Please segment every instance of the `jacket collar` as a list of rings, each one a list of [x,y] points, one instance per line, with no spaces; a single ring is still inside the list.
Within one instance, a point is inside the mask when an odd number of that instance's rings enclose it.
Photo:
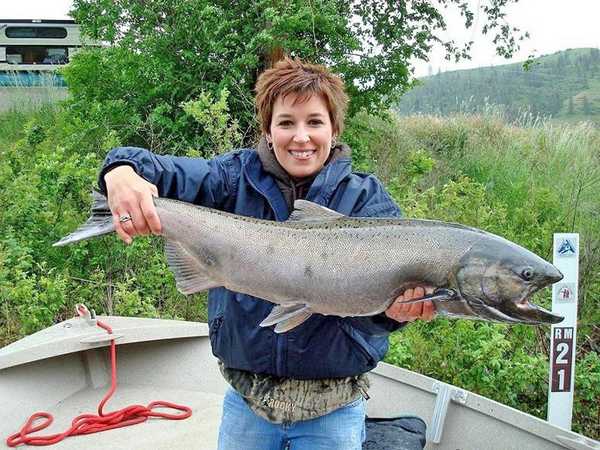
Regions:
[[[266,172],[256,151],[252,151],[247,154],[246,164],[243,164],[244,175],[252,187],[260,194],[265,197],[267,201],[273,210],[277,221],[283,221],[288,219],[290,213],[285,200],[273,176]],[[306,199],[322,205],[327,206],[333,194],[342,180],[351,173],[351,162],[349,148],[346,147],[348,156],[343,156],[336,159],[325,166],[316,177],[309,190]]]

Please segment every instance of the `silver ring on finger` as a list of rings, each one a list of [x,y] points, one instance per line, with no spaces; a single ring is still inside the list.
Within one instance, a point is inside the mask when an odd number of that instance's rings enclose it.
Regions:
[[[119,217],[119,221],[120,223],[124,223],[130,221],[132,221],[132,217],[128,214],[124,214]]]

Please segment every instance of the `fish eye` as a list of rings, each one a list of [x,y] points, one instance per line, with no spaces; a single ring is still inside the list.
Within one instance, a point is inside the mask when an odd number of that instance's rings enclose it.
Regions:
[[[524,280],[529,281],[533,278],[533,269],[529,267],[525,268],[521,271],[521,276]]]

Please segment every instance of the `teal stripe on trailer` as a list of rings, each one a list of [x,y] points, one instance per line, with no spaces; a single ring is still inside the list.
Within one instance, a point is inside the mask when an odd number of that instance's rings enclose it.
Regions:
[[[66,82],[61,75],[53,72],[21,72],[13,71],[9,72],[5,71],[0,71],[0,87],[37,87],[42,86],[53,87],[66,87]]]

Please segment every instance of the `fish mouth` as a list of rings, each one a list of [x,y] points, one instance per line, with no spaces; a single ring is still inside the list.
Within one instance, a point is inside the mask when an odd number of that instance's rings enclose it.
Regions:
[[[504,323],[520,323],[536,325],[546,324],[548,325],[560,323],[564,320],[564,317],[555,314],[529,301],[531,296],[543,288],[536,286],[532,286],[521,298],[516,301],[510,301],[494,306],[490,305],[479,299],[468,301],[472,309],[481,317],[487,320]]]
[[[560,316],[537,305],[526,300],[527,301],[515,304],[517,312],[512,317],[517,317],[526,323],[537,324],[556,324],[561,322],[564,320],[564,316]]]
[[[555,314],[531,302],[530,299],[534,294],[543,288],[539,286],[533,286],[523,296],[521,299],[516,302],[507,304],[506,307],[511,316],[519,319],[527,323],[538,324],[554,324],[559,323],[565,318]],[[563,278],[561,273],[560,278],[557,277],[553,278],[553,282],[556,282]]]
[[[487,304],[480,299],[476,299],[476,301],[471,300],[467,301],[467,302],[473,311],[479,318],[490,321],[504,323],[522,323],[523,320],[518,319],[506,314],[499,309],[493,306]]]

